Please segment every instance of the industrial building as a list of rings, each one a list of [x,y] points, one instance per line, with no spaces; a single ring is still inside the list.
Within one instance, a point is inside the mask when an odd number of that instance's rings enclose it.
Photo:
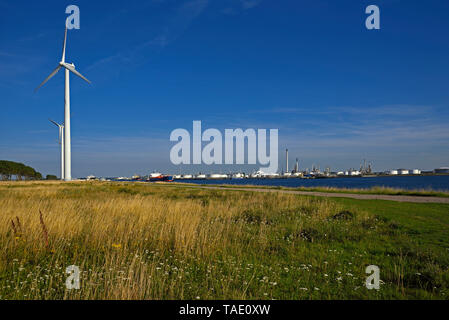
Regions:
[[[433,171],[437,174],[449,174],[449,167],[442,167],[440,168],[436,169]]]

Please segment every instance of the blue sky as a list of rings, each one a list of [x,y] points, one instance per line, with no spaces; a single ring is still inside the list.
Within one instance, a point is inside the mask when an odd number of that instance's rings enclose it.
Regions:
[[[254,167],[229,167],[210,168],[199,166],[174,167],[169,160],[170,132],[178,127],[192,131],[192,120],[201,120],[204,128],[279,128],[280,169],[285,161],[283,150],[289,147],[292,164],[297,156],[303,169],[317,164],[334,170],[358,167],[362,159],[369,159],[377,171],[401,167],[427,169],[449,165],[449,1],[352,0],[276,1],[261,0],[113,1],[0,1],[0,158],[29,164],[45,174],[59,174],[59,155],[56,128],[47,121],[48,117],[63,122],[63,73],[58,74],[37,93],[33,90],[56,66],[60,59],[66,6],[75,3],[81,10],[81,29],[68,31],[67,62],[74,62],[78,70],[92,81],[92,86],[71,76],[73,177],[90,175],[109,176],[144,174],[154,170],[175,172],[224,171],[242,169],[250,172]],[[379,5],[381,12],[381,30],[371,32],[365,28],[365,8],[371,4]]]

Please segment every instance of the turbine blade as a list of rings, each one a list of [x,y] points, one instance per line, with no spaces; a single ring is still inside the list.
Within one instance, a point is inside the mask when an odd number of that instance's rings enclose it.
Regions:
[[[62,66],[58,66],[42,83],[35,89],[35,93],[38,90],[47,82],[55,75],[56,75],[59,70],[61,67]]]
[[[59,127],[61,127],[61,125],[54,121],[50,119],[47,119],[54,124]]]
[[[90,84],[91,82],[75,69],[72,65],[65,63],[63,63],[63,66],[70,71],[74,73],[74,74],[78,76]]]
[[[62,56],[62,60],[60,61],[65,62],[66,47],[67,35],[67,25],[66,25],[64,38],[63,47]]]
[[[78,76],[84,80],[88,83],[91,84],[91,81],[90,81],[86,78],[80,73],[76,70],[75,69],[71,69],[73,70],[69,70],[71,71]]]

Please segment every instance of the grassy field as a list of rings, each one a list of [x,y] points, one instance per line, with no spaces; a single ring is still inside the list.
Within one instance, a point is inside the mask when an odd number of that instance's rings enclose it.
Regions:
[[[0,299],[380,299],[447,299],[449,292],[449,204],[418,204],[345,199],[330,199],[287,194],[271,194],[224,190],[206,190],[158,185],[97,182],[71,183],[57,183],[23,183],[0,183]],[[65,268],[75,264],[81,268],[81,289],[68,291],[65,286]],[[380,290],[368,290],[364,285],[367,265],[379,265],[382,282]]]

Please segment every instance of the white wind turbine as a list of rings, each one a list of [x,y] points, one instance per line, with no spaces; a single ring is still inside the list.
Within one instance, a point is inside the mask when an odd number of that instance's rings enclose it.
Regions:
[[[65,124],[64,137],[64,181],[72,181],[71,172],[71,141],[70,118],[70,78],[69,76],[71,72],[78,76],[90,84],[91,82],[78,72],[75,68],[75,64],[69,64],[65,62],[66,51],[67,33],[67,26],[65,32],[62,55],[61,61],[57,67],[36,89],[36,91],[40,88],[55,75],[61,68],[65,68],[65,119],[64,126]]]
[[[54,121],[50,119],[49,120],[49,121],[56,125],[59,129],[59,142],[61,150],[61,180],[64,180],[65,171],[64,170],[64,125],[59,124]]]

